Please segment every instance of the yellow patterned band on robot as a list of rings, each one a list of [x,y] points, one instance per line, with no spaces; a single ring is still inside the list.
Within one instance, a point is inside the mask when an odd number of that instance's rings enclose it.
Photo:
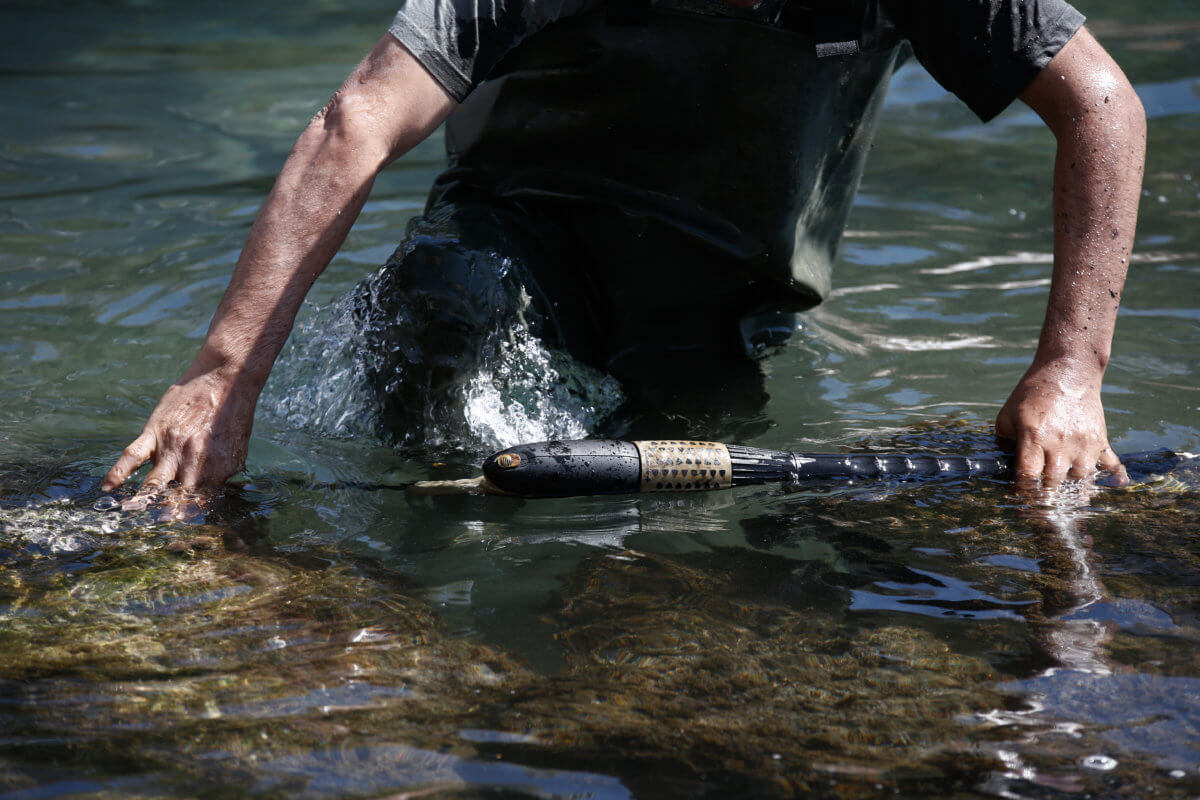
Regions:
[[[639,453],[641,465],[640,491],[661,491],[728,489],[732,483],[732,470],[729,452],[724,444],[716,442],[681,440],[634,441]]]

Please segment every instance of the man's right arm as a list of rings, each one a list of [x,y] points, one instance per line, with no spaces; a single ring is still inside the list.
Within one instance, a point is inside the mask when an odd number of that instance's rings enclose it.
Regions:
[[[118,487],[147,460],[153,464],[144,486],[162,486],[173,479],[185,486],[218,486],[243,466],[257,400],[308,290],[338,250],[364,203],[378,171],[428,136],[456,106],[443,88],[394,37],[385,35],[300,136],[256,219],[196,360],[178,381],[166,391],[140,435],[124,452],[102,482],[105,491]]]

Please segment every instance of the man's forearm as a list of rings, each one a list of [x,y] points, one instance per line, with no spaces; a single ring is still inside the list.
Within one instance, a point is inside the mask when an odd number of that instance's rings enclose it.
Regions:
[[[1016,441],[1018,479],[1023,482],[1039,480],[1051,486],[1065,477],[1087,478],[1099,466],[1120,476],[1121,466],[1109,443],[1101,398],[1101,384],[1110,355],[1116,318],[1133,243],[1145,150],[1145,119],[1140,101],[1123,73],[1086,30],[1078,31],[1021,96],[1045,121],[1058,140],[1054,184],[1054,265],[1049,301],[1034,361],[998,414],[997,434]]]
[[[287,337],[306,293],[339,249],[366,200],[378,170],[425,138],[455,106],[413,57],[390,36],[385,35],[298,139],[252,228],[228,288],[214,316],[197,362],[226,371],[257,391],[263,385]]]
[[[215,313],[199,358],[213,367],[241,377],[252,388],[261,389],[289,333],[300,306],[309,289],[337,252],[368,196],[382,159],[370,157],[350,138],[324,124],[328,113],[323,111],[298,140],[252,228],[229,285]]]
[[[305,295],[339,248],[364,203],[377,173],[383,166],[428,136],[452,110],[455,103],[407,50],[387,34],[354,71],[325,110],[313,120],[297,142],[253,226],[230,283],[213,318],[205,342],[191,367],[163,396],[139,436],[124,451],[102,482],[105,490],[117,487],[148,459],[154,463],[144,485],[161,486],[175,479],[185,486],[218,485],[243,465],[257,398],[286,339]]]
[[[1037,362],[1067,360],[1100,376],[1108,364],[1116,318],[1133,244],[1142,180],[1145,145],[1145,117],[1139,99],[1126,81],[1102,74],[1083,92],[1072,94],[1044,114],[1058,141],[1054,179],[1054,271],[1044,326],[1038,343]]]

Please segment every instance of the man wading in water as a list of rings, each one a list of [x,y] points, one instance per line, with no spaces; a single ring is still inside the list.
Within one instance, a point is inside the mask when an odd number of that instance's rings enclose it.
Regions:
[[[307,291],[341,245],[380,170],[446,121],[450,166],[435,183],[425,216],[414,221],[397,255],[361,289],[361,303],[374,320],[389,314],[424,344],[427,373],[453,372],[455,355],[512,312],[518,297],[529,297],[537,331],[546,341],[635,385],[663,365],[699,355],[699,363],[752,364],[749,354],[786,337],[794,313],[819,303],[830,289],[830,266],[859,179],[887,82],[907,44],[932,75],[986,121],[1019,97],[1039,114],[1058,140],[1054,177],[1054,267],[1047,314],[1034,360],[997,417],[997,433],[1016,441],[1019,477],[1051,483],[1121,467],[1108,442],[1100,391],[1134,232],[1144,158],[1145,114],[1129,82],[1064,0],[494,0],[408,0],[388,31],[299,138],[254,224],[196,361],[165,394],[146,425],[103,480],[107,491],[150,460],[146,486],[217,486],[243,465],[256,402]],[[379,369],[384,404],[402,413],[413,401]],[[382,331],[370,343],[380,358],[404,359]]]

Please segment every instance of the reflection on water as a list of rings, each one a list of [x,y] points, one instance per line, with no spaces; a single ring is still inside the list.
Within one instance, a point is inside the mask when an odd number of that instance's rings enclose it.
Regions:
[[[7,3],[0,11],[0,111],[14,123],[0,128],[0,798],[111,796],[743,797],[1197,797],[1200,788],[1200,629],[1194,592],[1200,576],[1200,466],[1175,452],[1200,450],[1196,287],[1200,272],[1200,174],[1195,163],[1200,24],[1193,4],[1176,0],[1137,10],[1103,0],[1083,9],[1141,91],[1152,121],[1143,213],[1104,395],[1116,450],[1151,453],[1128,463],[1135,483],[1031,499],[989,480],[743,489],[724,493],[529,501],[471,495],[417,496],[405,484],[473,476],[484,452],[502,443],[589,431],[621,401],[616,386],[539,345],[519,323],[487,340],[478,371],[424,421],[429,446],[397,450],[378,436],[351,301],[354,287],[389,256],[442,158],[434,139],[384,174],[344,250],[317,286],[261,407],[244,483],[204,508],[176,496],[167,505],[115,508],[98,493],[99,477],[194,351],[258,205],[296,132],[386,26],[388,13],[367,2],[220,3],[193,5]],[[766,447],[984,452],[995,448],[986,427],[1033,352],[1049,280],[1049,134],[1018,108],[983,128],[912,65],[897,76],[836,275],[835,294],[763,368],[762,386],[717,397],[723,416],[678,409],[655,424]]]

